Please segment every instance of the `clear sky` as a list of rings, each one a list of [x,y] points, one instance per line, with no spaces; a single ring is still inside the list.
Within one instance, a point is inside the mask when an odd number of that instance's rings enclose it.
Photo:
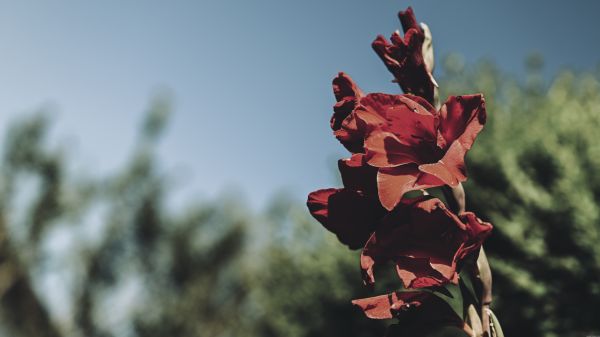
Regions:
[[[452,52],[462,54],[469,63],[485,57],[496,61],[501,68],[515,74],[522,72],[524,58],[534,50],[544,55],[548,75],[565,66],[583,70],[595,68],[599,61],[600,1],[531,1],[443,1],[289,0],[253,0],[143,1],[121,0],[87,1],[0,1],[0,137],[4,136],[7,123],[20,115],[33,112],[41,108],[50,110],[55,118],[54,140],[69,148],[77,161],[94,173],[108,173],[122,165],[130,150],[143,113],[156,89],[167,87],[174,94],[174,114],[160,149],[163,168],[177,177],[179,193],[211,198],[229,186],[238,186],[253,205],[259,207],[278,189],[286,187],[300,199],[313,189],[330,186],[334,181],[331,170],[336,159],[347,155],[331,134],[328,123],[334,101],[329,82],[338,71],[348,72],[365,91],[399,92],[390,82],[391,76],[371,49],[370,43],[379,32],[387,36],[399,27],[396,12],[412,4],[419,21],[428,23],[433,33],[437,57]]]

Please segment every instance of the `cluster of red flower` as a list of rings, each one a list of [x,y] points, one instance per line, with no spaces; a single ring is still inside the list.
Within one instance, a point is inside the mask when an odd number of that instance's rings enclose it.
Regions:
[[[412,9],[398,13],[405,33],[404,38],[397,32],[392,35],[391,43],[379,35],[372,44],[374,49],[405,93],[398,95],[380,93],[364,94],[347,74],[341,73],[332,81],[336,99],[331,124],[335,136],[352,154],[351,158],[339,160],[338,164],[344,187],[318,190],[308,196],[308,207],[312,215],[341,241],[352,249],[363,247],[360,263],[366,285],[374,285],[374,265],[390,262],[395,264],[398,276],[407,290],[353,301],[370,318],[390,318],[409,307],[419,306],[430,293],[413,290],[459,282],[457,267],[467,255],[477,251],[492,229],[491,224],[482,221],[471,212],[454,213],[439,199],[426,195],[415,198],[404,197],[407,192],[442,186],[456,186],[467,179],[464,158],[486,121],[485,103],[481,94],[450,97],[440,109],[434,108],[437,84],[432,75],[432,66],[427,61],[423,46],[426,42],[425,29],[417,24]]]

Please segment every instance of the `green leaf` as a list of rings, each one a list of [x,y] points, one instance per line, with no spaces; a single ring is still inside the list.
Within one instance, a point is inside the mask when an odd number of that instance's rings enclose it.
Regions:
[[[474,282],[474,276],[464,268],[459,274],[460,278],[459,283],[462,289],[468,294],[471,299],[466,301],[473,303],[477,307],[479,307],[479,298],[475,289]]]
[[[452,284],[448,284],[442,287],[431,288],[432,294],[436,296],[448,304],[452,309],[454,313],[464,321],[463,298],[462,293],[459,285]]]

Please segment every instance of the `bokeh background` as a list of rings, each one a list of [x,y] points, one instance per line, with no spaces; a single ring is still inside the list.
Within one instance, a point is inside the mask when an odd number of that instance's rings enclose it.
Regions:
[[[334,101],[330,83],[339,70],[349,73],[366,92],[400,93],[391,76],[369,46],[377,34],[389,35],[399,27],[396,12],[412,4],[418,20],[428,23],[433,33],[442,99],[451,94],[485,93],[490,119],[468,156],[467,208],[495,224],[495,232],[486,244],[494,276],[494,307],[508,336],[580,336],[600,334],[600,174],[600,47],[598,42],[600,2],[586,1],[563,2],[551,0],[486,2],[464,1],[295,1],[255,0],[44,2],[26,1],[0,3],[0,336],[287,336],[382,336],[387,322],[369,321],[350,305],[350,299],[373,294],[362,288],[357,255],[340,244],[307,213],[304,202],[310,190],[340,185],[335,161],[348,155],[332,136],[328,123]]]

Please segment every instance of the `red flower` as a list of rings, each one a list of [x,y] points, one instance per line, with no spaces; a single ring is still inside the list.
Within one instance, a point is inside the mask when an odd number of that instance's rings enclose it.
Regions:
[[[361,267],[365,283],[369,285],[374,284],[374,278],[373,269],[376,264],[392,261],[396,264],[397,273],[406,288],[417,288],[442,285],[451,282],[458,283],[457,264],[468,254],[478,249],[492,229],[491,224],[483,222],[470,212],[466,212],[457,217],[438,198],[422,197],[420,198],[403,200],[394,211],[387,214],[366,244],[361,255]]]
[[[412,95],[391,95],[379,93],[370,94],[365,96],[359,88],[347,74],[340,72],[333,82],[334,92],[337,102],[334,106],[334,112],[330,123],[336,137],[350,152],[357,153],[364,152],[364,140],[369,131],[375,126],[389,130],[414,143],[421,137],[426,137],[435,131],[435,116],[437,112],[425,99]],[[435,135],[431,140],[435,140]]]
[[[393,209],[405,193],[412,190],[422,189],[445,185],[455,186],[466,179],[464,157],[487,120],[483,96],[478,94],[462,96],[450,97],[438,112],[423,98],[412,95],[393,95],[377,93],[364,96],[350,77],[341,72],[334,80],[334,91],[338,100],[331,122],[335,135],[346,148],[355,153],[365,152],[369,165],[379,168],[379,173],[377,178],[379,195],[382,205],[389,210]]]
[[[417,22],[411,7],[405,11],[398,14],[405,34],[403,39],[398,32],[394,32],[391,37],[391,45],[381,34],[376,38],[372,44],[373,49],[378,55],[392,74],[405,93],[410,93],[423,97],[430,102],[433,102],[434,94],[434,90],[437,85],[432,75],[433,69],[429,69],[424,59],[423,52],[423,43],[425,39],[424,32]]]
[[[364,164],[363,154],[357,154],[348,159],[343,159],[338,162],[339,168],[345,188],[339,189],[332,188],[315,191],[309,194],[307,204],[310,212],[325,228],[337,235],[338,239],[352,249],[362,248],[385,213],[378,200],[377,195],[376,179],[377,169]]]
[[[364,141],[365,156],[369,165],[379,168],[377,179],[379,197],[382,204],[386,209],[391,210],[399,203],[403,195],[409,191],[445,185],[454,186],[467,179],[464,158],[486,121],[486,114],[483,96],[479,94],[462,96],[450,97],[438,113],[430,104],[411,95],[399,95],[371,94],[361,99],[354,113],[363,129],[371,130]]]

